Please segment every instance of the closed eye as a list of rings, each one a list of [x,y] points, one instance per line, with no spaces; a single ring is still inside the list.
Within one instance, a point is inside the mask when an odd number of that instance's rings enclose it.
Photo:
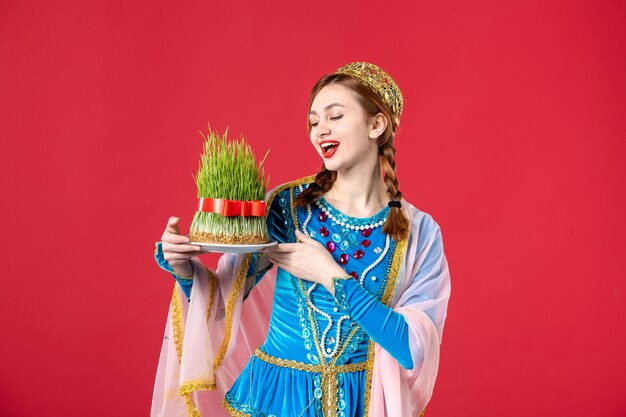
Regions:
[[[334,120],[333,121],[341,119],[343,116],[344,115],[340,115],[336,116],[330,117],[330,120]],[[318,122],[311,122],[311,127],[314,127],[318,125]]]

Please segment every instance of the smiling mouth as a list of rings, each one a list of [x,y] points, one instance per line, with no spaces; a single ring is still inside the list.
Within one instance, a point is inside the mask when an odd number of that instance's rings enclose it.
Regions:
[[[322,152],[322,156],[325,158],[329,158],[334,155],[334,154],[337,150],[339,146],[339,142],[329,141],[327,142],[321,143],[320,145]]]

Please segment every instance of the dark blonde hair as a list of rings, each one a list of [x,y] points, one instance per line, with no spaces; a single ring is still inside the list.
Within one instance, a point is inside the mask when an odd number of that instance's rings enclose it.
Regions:
[[[316,95],[325,87],[332,84],[339,84],[347,88],[354,93],[356,98],[368,117],[373,117],[381,112],[387,120],[387,126],[385,130],[377,139],[379,159],[385,176],[384,180],[387,187],[387,193],[392,201],[400,201],[403,195],[399,190],[399,185],[395,170],[395,155],[396,151],[393,142],[397,127],[390,109],[384,102],[381,97],[360,81],[350,76],[343,74],[331,74],[322,77],[313,87],[309,97],[309,110]],[[321,168],[314,181],[318,185],[306,188],[295,200],[296,206],[304,207],[318,199],[322,194],[330,190],[337,176],[337,172],[327,170],[323,163]],[[383,227],[383,232],[389,235],[396,241],[407,238],[409,229],[409,220],[400,207],[391,207],[386,221]],[[307,116],[307,132],[311,132],[311,123]]]

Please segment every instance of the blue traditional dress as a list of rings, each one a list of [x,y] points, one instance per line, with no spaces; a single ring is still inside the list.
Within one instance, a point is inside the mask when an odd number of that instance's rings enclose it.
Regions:
[[[319,284],[297,278],[279,267],[276,277],[272,311],[266,340],[255,352],[248,363],[225,396],[224,407],[234,416],[354,417],[366,415],[369,392],[368,360],[372,358],[370,339],[381,345],[407,370],[414,366],[409,349],[409,331],[404,317],[387,307],[394,289],[400,256],[396,252],[399,243],[381,231],[390,209],[386,207],[369,218],[355,218],[343,214],[322,197],[307,207],[296,207],[293,200],[307,187],[306,183],[281,190],[271,202],[267,218],[270,239],[285,243],[296,242],[295,229],[300,230],[323,245],[352,279],[334,280],[335,297]],[[257,267],[259,254],[254,254],[246,275],[254,281],[249,290],[262,279],[267,270],[259,271]],[[193,281],[173,274],[189,297]],[[161,247],[157,246],[156,258],[162,268],[174,273],[162,254]],[[428,227],[438,227],[433,221]]]

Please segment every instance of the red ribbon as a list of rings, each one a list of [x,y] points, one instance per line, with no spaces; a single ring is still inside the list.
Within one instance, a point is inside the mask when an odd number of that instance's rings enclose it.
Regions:
[[[254,216],[265,216],[266,205],[266,201],[244,201],[220,199],[208,198],[199,198],[197,211],[218,213],[224,216],[241,216],[245,217]]]

